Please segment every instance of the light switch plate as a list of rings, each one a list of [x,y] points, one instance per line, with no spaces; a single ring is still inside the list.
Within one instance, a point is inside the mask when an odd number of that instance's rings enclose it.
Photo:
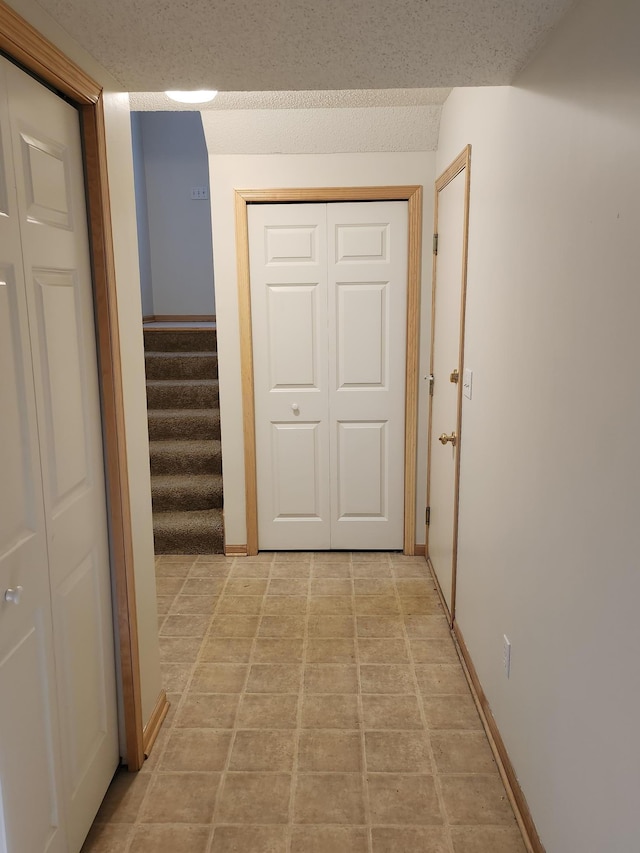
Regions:
[[[469,369],[465,367],[463,374],[463,392],[465,397],[472,400],[472,390],[473,372]]]
[[[208,199],[208,187],[191,187],[191,199],[198,200]]]

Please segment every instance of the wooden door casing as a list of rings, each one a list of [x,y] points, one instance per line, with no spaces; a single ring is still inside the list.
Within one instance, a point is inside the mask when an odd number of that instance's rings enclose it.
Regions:
[[[435,230],[437,242],[434,246],[431,348],[431,374],[433,386],[429,424],[427,486],[427,504],[430,516],[426,531],[426,552],[451,622],[455,617],[459,477],[462,433],[462,397],[464,362],[464,329],[466,294],[470,171],[471,148],[467,147],[435,182]],[[455,433],[455,443],[441,444],[440,436]],[[452,381],[455,370],[458,381]]]
[[[417,185],[404,186],[328,187],[281,189],[236,190],[235,197],[238,295],[239,315],[245,469],[246,521],[247,535],[246,554],[257,554],[258,545],[255,434],[254,375],[251,321],[251,298],[249,268],[248,205],[254,203],[358,201],[387,200],[407,201],[408,205],[408,252],[406,340],[405,425],[404,450],[404,526],[403,549],[406,556],[415,554],[416,464],[420,291],[422,256],[422,187]]]

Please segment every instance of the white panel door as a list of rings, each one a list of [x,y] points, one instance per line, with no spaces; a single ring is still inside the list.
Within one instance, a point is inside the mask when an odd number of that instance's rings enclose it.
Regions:
[[[6,65],[11,131],[32,351],[48,545],[58,703],[60,708],[63,780],[70,850],[79,850],[119,761],[112,612],[100,407],[79,119],[77,111],[14,66]]]
[[[404,432],[408,210],[404,202],[254,205],[248,208],[254,365],[259,547],[263,549],[400,549],[403,543],[404,503]]]
[[[289,549],[318,550],[331,548],[329,481],[327,475],[329,464],[327,297],[326,213],[324,205],[253,205],[248,208],[250,254],[252,327],[253,333],[259,547],[263,550]]]
[[[462,171],[438,193],[438,251],[436,261],[436,270],[431,372],[434,378],[429,453],[429,487],[430,523],[427,529],[427,553],[437,577],[449,611],[453,612],[453,586],[455,565],[455,484],[457,455],[459,451],[457,440],[443,443],[439,437],[452,436],[458,427],[459,384],[451,381],[451,374],[460,368],[460,342],[461,298],[463,274],[463,254],[466,171]]]
[[[403,545],[404,511],[404,477],[406,322],[408,208],[405,202],[327,204],[328,237],[329,369],[329,406],[331,429],[331,547],[337,549],[400,549]]]
[[[61,755],[56,694],[46,534],[42,496],[36,410],[31,361],[29,329],[21,253],[19,218],[15,196],[5,72],[8,62],[0,60],[0,473],[2,484],[0,488],[0,852],[5,853],[61,853],[68,850],[62,793]]]

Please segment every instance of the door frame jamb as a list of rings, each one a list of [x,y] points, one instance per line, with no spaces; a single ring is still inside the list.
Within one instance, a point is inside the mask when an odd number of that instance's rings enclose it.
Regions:
[[[471,162],[471,145],[467,145],[455,159],[435,181],[434,196],[434,245],[438,235],[438,212],[439,194],[455,178],[462,172],[465,171],[465,188],[463,230],[463,244],[461,264],[462,269],[461,280],[458,369],[456,433],[457,441],[454,474],[454,507],[452,557],[451,608],[447,607],[437,576],[429,555],[429,526],[424,527],[426,531],[425,546],[426,557],[450,625],[454,624],[456,596],[460,466],[462,420],[462,402],[464,359],[464,345],[467,280]],[[430,375],[433,375],[436,312],[437,264],[437,251],[434,246],[433,259],[432,280]],[[426,505],[430,508],[431,490],[431,482],[432,404],[429,411],[427,461],[427,490]]]
[[[88,223],[98,358],[98,378],[101,395],[111,572],[115,582],[114,614],[117,622],[126,748],[125,760],[130,771],[139,770],[144,760],[144,745],[130,501],[125,436],[124,409],[116,285],[108,178],[103,95],[103,88],[12,9],[0,0],[0,49],[8,58],[69,99],[79,111],[83,148],[83,160],[88,211]]]
[[[283,189],[235,190],[235,218],[243,412],[247,543],[247,556],[258,554],[257,495],[253,355],[251,313],[248,221],[248,207],[249,203],[400,201],[408,201],[408,254],[405,411],[404,492],[404,521],[403,550],[406,555],[415,555],[416,469],[421,268],[422,238],[422,185],[363,187],[332,187]]]

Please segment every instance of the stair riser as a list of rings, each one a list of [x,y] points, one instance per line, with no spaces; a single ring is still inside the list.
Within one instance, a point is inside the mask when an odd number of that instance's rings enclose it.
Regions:
[[[197,439],[220,439],[220,423],[217,411],[216,414],[199,417],[192,415],[186,415],[182,417],[168,417],[163,419],[161,415],[149,413],[149,440],[178,439],[188,436]]]
[[[154,531],[154,550],[156,555],[169,554],[222,554],[224,550],[223,536],[215,531],[204,534],[195,534],[191,532],[159,533]]]
[[[221,511],[215,509],[204,512],[200,511],[192,512],[154,513],[154,534],[156,553],[183,554],[223,553],[223,520]]]
[[[179,511],[192,511],[214,509],[222,509],[223,504],[221,495],[207,496],[198,495],[198,496],[169,494],[171,495],[152,496],[152,510],[156,512]]]
[[[182,386],[178,384],[168,384],[164,386],[147,386],[147,403],[149,409],[206,408],[213,408],[218,406],[218,390],[216,385],[196,386]]]
[[[155,554],[223,554],[222,486],[217,374],[217,338],[215,329],[144,329],[150,452]]]
[[[145,358],[145,371],[147,380],[155,380],[172,379],[176,380],[187,379],[217,379],[217,356],[210,354],[204,354],[196,356],[181,355],[169,356],[162,356],[147,354]]]
[[[174,456],[163,455],[151,456],[151,475],[176,474],[222,474],[222,461],[220,455],[211,456],[193,455],[182,453]]]
[[[217,348],[217,338],[215,329],[194,330],[193,329],[175,330],[144,329],[144,347],[146,352],[215,352]]]
[[[212,483],[208,489],[178,490],[159,489],[155,487],[152,479],[152,506],[154,512],[173,511],[183,511],[217,509],[223,508],[223,497],[221,488],[216,488],[216,482]]]

